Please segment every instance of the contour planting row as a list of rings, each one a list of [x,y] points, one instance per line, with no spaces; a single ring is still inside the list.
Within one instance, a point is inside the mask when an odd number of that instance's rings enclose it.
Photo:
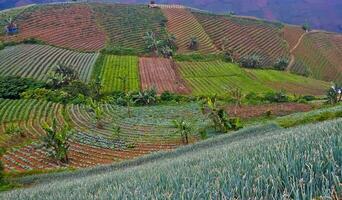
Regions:
[[[173,8],[162,8],[163,13],[164,13],[168,20],[167,25],[168,31],[173,34],[176,38],[176,42],[178,47],[178,53],[187,53],[193,51],[189,47],[190,42],[192,37],[196,37],[198,41],[198,52],[203,53],[213,53],[218,51],[210,38],[205,31],[200,23],[196,19],[191,12],[185,9]]]
[[[112,46],[129,48],[133,48],[141,51],[145,51],[145,43],[143,39],[146,32],[152,31],[158,35],[162,37],[165,33],[162,28],[165,18],[159,9],[150,9],[146,6],[140,5],[109,4],[108,4],[92,4],[92,7],[97,17],[98,24],[104,29],[108,38],[108,45]]]
[[[45,41],[50,44],[67,48],[89,51],[96,51],[104,47],[105,41],[105,35],[97,26],[95,16],[89,6],[84,4],[62,4],[60,5],[53,5],[35,6],[36,9],[31,9],[17,17],[16,22],[19,28],[19,34],[11,37],[6,37],[3,39],[18,41],[28,38],[36,38]]]
[[[245,21],[248,19],[240,19],[238,20],[233,17],[205,14],[206,13],[193,12],[193,14],[203,27],[205,31],[210,37],[218,49],[222,50],[223,48],[227,49],[231,49],[240,57],[256,54],[262,57],[263,65],[269,66],[273,65],[277,58],[288,57],[288,50],[285,42],[283,40],[279,28],[272,24],[268,24],[265,22],[260,22],[254,19],[254,23],[244,23],[240,21]]]
[[[5,76],[16,75],[24,77],[34,78],[40,80],[47,80],[49,73],[53,71],[54,67],[58,64],[64,64],[71,67],[76,70],[79,74],[81,80],[85,81],[89,81],[92,72],[93,66],[97,58],[98,54],[92,53],[81,53],[63,49],[61,49],[45,45],[26,45],[21,45],[8,47],[1,51],[0,52],[0,75]]]
[[[139,67],[141,84],[141,88],[143,89],[156,88],[158,93],[161,93],[165,91],[176,93],[186,94],[191,91],[186,87],[185,82],[181,78],[178,71],[178,66],[172,61],[168,59],[156,58],[150,58],[144,57],[139,59]]]
[[[35,139],[39,137],[43,131],[41,127],[45,123],[50,123],[53,118],[56,117],[61,118],[61,110],[62,106],[58,104],[51,103],[51,102],[32,100],[0,100],[0,140],[1,146],[9,147],[16,144],[20,143],[28,139]],[[15,132],[8,132],[12,127],[17,127],[21,129],[22,134]]]
[[[329,84],[325,82],[299,76],[284,72],[272,70],[251,70],[241,69],[238,65],[227,63],[220,61],[216,61],[214,62],[179,62],[180,70],[183,77],[191,88],[193,94],[198,95],[224,95],[233,89],[240,88],[243,93],[255,92],[256,93],[263,93],[283,89],[290,93],[312,95],[323,95]]]
[[[290,49],[293,49],[295,47],[299,40],[302,35],[304,34],[304,30],[300,27],[299,26],[285,25],[283,29],[283,36],[285,40],[286,40],[288,44]]]
[[[341,46],[342,40],[331,40],[332,35],[325,33],[308,33],[303,39],[298,48],[294,51],[296,64],[289,70],[296,73],[314,77],[315,78],[323,80],[330,81],[342,82],[342,52],[339,45]]]

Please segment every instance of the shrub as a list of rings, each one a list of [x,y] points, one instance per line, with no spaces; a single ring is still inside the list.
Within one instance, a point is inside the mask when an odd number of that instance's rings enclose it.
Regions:
[[[188,144],[189,142],[189,136],[193,133],[193,129],[192,125],[188,122],[187,122],[183,119],[179,120],[175,120],[173,121],[174,125],[175,128],[177,129],[175,133],[180,135],[184,144]]]
[[[242,67],[249,68],[260,68],[261,66],[261,57],[258,55],[249,55],[242,57],[240,60],[240,64]]]
[[[157,93],[155,88],[151,88],[143,91],[138,92],[137,94],[133,94],[132,97],[133,102],[137,105],[143,106],[144,105],[152,105],[156,103],[157,101]]]
[[[5,47],[5,46],[0,40],[0,50],[4,49]]]
[[[103,54],[120,55],[137,55],[142,53],[137,50],[133,48],[129,48],[118,46],[114,46],[112,47],[108,47],[104,49],[101,50],[102,55]]]
[[[193,50],[197,50],[199,47],[199,42],[197,38],[198,37],[192,37],[190,40],[189,45],[189,49]]]
[[[264,99],[265,100],[271,103],[277,103],[288,102],[289,100],[289,98],[284,91],[280,91],[278,92],[269,92],[265,94]]]
[[[172,93],[168,91],[163,92],[160,96],[160,99],[163,101],[175,101],[177,102],[181,101],[182,98],[183,97],[176,94]]]
[[[274,67],[274,69],[283,71],[284,70],[286,69],[289,63],[289,60],[286,58],[278,58],[275,63],[273,67]]]
[[[0,77],[0,98],[13,99],[19,99],[22,92],[33,89],[45,87],[45,85],[46,84],[35,81],[32,79],[24,78],[13,76],[10,76],[6,77]]]
[[[342,87],[337,87],[339,86],[335,85],[331,87],[327,92],[327,103],[331,104],[335,104],[341,101],[342,101]]]

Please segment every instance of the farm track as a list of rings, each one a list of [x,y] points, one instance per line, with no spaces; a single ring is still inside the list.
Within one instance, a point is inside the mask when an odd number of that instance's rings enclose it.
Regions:
[[[24,12],[16,18],[16,22],[20,28],[19,35],[6,37],[1,38],[7,41],[21,41],[28,38],[36,38],[44,41],[49,44],[66,48],[87,51],[97,51],[104,47],[105,43],[105,34],[97,27],[94,15],[88,5],[82,4],[62,4],[58,5],[37,6],[34,10]]]
[[[141,89],[147,89],[155,87],[160,95],[163,91],[168,91],[174,93],[187,94],[191,91],[186,87],[185,82],[180,78],[178,70],[178,66],[172,60],[161,58],[151,58],[143,57],[139,59],[139,66],[141,85]]]

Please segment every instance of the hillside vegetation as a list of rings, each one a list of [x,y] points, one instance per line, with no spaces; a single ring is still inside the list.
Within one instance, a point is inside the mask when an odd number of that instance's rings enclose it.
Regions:
[[[76,172],[77,179],[70,174],[63,179],[50,175],[55,182],[39,185],[32,188],[5,193],[0,195],[6,199],[57,199],[74,198],[91,199],[101,197],[118,199],[125,198],[134,199],[143,198],[168,198],[172,199],[193,198],[199,199],[214,198],[256,198],[279,199],[284,197],[298,199],[308,198],[313,199],[321,196],[337,198],[337,191],[330,188],[339,188],[342,161],[339,155],[341,151],[341,120],[333,121],[284,130],[264,129],[249,129],[184,148],[168,154],[154,162],[143,164],[137,167],[113,170],[101,168],[87,171],[83,173]],[[326,163],[323,167],[321,163]]]

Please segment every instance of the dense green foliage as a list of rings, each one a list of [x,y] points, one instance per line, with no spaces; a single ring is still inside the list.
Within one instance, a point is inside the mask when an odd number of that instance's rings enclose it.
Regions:
[[[44,83],[38,82],[32,79],[16,77],[17,76],[11,76],[7,77],[0,77],[0,98],[13,99],[19,99],[21,93],[26,91],[28,90],[40,88],[44,87],[45,85]]]
[[[117,91],[124,91],[126,90],[131,91],[135,91],[139,90],[139,86],[138,63],[138,58],[135,56],[122,56],[106,55],[104,59],[103,64],[101,68],[100,78],[103,86],[103,93],[111,93]]]
[[[260,68],[262,65],[261,61],[261,57],[257,55],[249,55],[242,57],[239,61],[239,62],[242,67],[249,68]]]
[[[66,174],[65,179],[58,179],[58,175],[46,175],[57,181],[46,184],[42,184],[29,189],[14,191],[0,195],[6,199],[58,199],[73,198],[92,199],[96,196],[112,199],[129,199],[152,198],[163,199],[167,198],[176,199],[190,198],[201,199],[215,198],[262,199],[281,199],[285,196],[294,199],[313,199],[321,196],[332,197],[337,195],[331,188],[338,190],[341,179],[340,174],[342,162],[340,154],[342,150],[341,137],[342,125],[341,120],[283,130],[275,130],[269,131],[257,129],[250,131],[242,131],[235,134],[212,139],[188,148],[193,150],[184,154],[182,149],[168,154],[162,154],[157,157],[169,158],[177,154],[175,159],[162,159],[158,161],[144,164],[138,167],[128,168],[124,170],[115,170],[115,166],[111,167],[86,170],[82,172],[76,172],[77,180],[72,174]]]

